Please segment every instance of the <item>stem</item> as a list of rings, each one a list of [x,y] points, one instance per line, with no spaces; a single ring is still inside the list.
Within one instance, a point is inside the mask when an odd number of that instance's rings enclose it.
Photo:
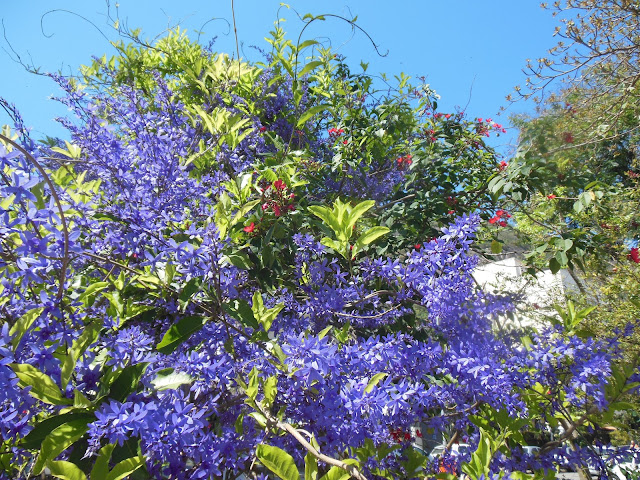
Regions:
[[[348,464],[340,460],[323,454],[310,444],[298,430],[288,423],[280,421],[269,413],[258,406],[258,407],[261,412],[268,420],[271,423],[280,429],[285,431],[292,435],[303,447],[317,459],[329,465],[338,467],[346,471],[354,478],[358,480],[367,480],[367,478],[353,465]]]

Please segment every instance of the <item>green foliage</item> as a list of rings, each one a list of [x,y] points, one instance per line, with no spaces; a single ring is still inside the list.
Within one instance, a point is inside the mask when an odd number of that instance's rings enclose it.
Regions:
[[[300,476],[293,457],[278,447],[262,444],[257,447],[256,454],[257,458],[271,471],[283,480],[299,480]]]
[[[322,244],[331,248],[346,259],[350,261],[355,258],[358,252],[378,238],[386,234],[390,231],[388,227],[375,226],[368,229],[357,238],[354,244],[349,243],[355,229],[356,223],[363,215],[375,205],[374,201],[364,201],[352,207],[344,203],[337,199],[332,210],[327,207],[315,206],[310,206],[309,211],[321,219],[333,232],[336,238],[325,237],[321,240]]]

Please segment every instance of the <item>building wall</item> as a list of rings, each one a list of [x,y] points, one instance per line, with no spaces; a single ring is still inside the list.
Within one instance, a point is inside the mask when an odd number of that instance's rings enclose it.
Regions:
[[[485,264],[479,265],[474,273],[474,277],[479,286],[489,293],[506,293],[520,295],[521,301],[515,315],[516,326],[529,326],[534,324],[538,321],[536,317],[553,312],[553,303],[564,303],[564,297],[568,293],[579,289],[568,271],[562,270],[555,275],[549,270],[541,271],[536,278],[524,274],[525,268],[521,260],[514,255]]]

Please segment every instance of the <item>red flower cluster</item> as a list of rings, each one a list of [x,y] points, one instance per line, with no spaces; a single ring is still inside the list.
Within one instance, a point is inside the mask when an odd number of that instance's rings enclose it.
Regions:
[[[566,143],[572,143],[574,142],[574,138],[571,132],[563,132],[562,137],[563,142]]]
[[[504,210],[500,209],[501,210],[497,210],[495,216],[490,219],[489,218],[489,223],[492,224],[496,224],[501,227],[505,227],[507,225],[507,221],[505,219],[511,218],[510,214]]]
[[[499,165],[499,170],[502,171],[506,169],[508,165],[509,164],[505,161],[501,161]]]
[[[396,428],[398,429],[394,429],[390,430],[390,434],[393,440],[399,443],[404,441],[408,441],[412,439],[411,434],[408,432],[403,431],[401,428]]]
[[[556,197],[556,195],[555,194],[554,194],[547,195],[547,198],[550,199],[555,199]]]
[[[412,163],[412,155],[408,154],[406,156],[400,157],[396,159],[398,169],[402,170],[405,166],[407,167],[411,165]]]
[[[437,140],[436,135],[436,133],[434,129],[425,129],[424,132],[425,136],[427,136],[430,142],[434,142]]]
[[[327,130],[329,131],[328,132],[331,137],[338,137],[345,133],[343,129],[331,128]]]
[[[638,247],[633,247],[635,248],[631,248],[629,255],[628,253],[628,258],[634,262],[636,263],[640,263],[640,253]]]
[[[286,183],[283,180],[279,179],[266,187],[263,191],[263,199],[265,200],[261,207],[264,212],[271,209],[276,217],[278,217],[290,211],[294,211],[295,207],[293,203],[295,197],[295,193],[289,193]]]
[[[443,117],[447,120],[451,118],[454,115],[447,113],[448,114],[438,113],[434,113],[434,118],[437,119]]]
[[[480,118],[480,117],[476,119],[476,133],[489,137],[492,130],[496,132],[498,137],[502,133],[506,133],[506,129],[502,125],[492,121],[491,117],[486,119]]]

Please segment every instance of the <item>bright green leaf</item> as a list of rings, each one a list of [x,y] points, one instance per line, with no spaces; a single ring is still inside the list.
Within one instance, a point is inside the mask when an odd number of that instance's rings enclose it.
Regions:
[[[293,457],[283,450],[277,447],[263,444],[259,444],[256,450],[256,455],[262,464],[283,480],[300,480],[300,475],[295,463]]]

